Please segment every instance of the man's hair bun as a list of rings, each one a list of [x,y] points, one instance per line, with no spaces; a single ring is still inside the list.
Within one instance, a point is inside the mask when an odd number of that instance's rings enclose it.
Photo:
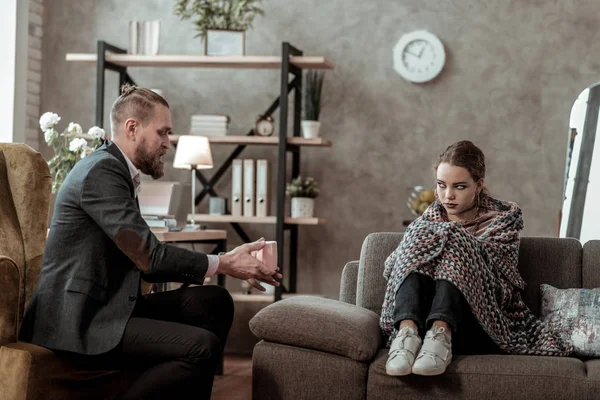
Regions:
[[[127,83],[125,83],[121,88],[121,94],[122,96],[126,96],[130,94],[137,89],[137,86]]]

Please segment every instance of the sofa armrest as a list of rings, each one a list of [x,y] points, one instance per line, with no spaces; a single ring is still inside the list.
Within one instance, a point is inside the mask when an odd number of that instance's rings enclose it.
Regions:
[[[379,232],[369,234],[364,241],[361,250],[357,285],[356,305],[380,313],[386,290],[387,281],[383,276],[383,272],[385,268],[385,262],[388,257],[398,246],[402,240],[403,234],[392,232]]]
[[[19,323],[19,306],[20,302],[19,296],[20,286],[20,276],[19,269],[16,263],[9,257],[0,255],[0,346],[9,343],[16,342]]]
[[[582,276],[583,288],[595,288],[600,287],[600,240],[589,240],[583,245]]]
[[[375,313],[360,307],[335,300],[308,296],[298,296],[289,298],[270,305],[259,312],[250,320],[249,326],[254,335],[261,339],[272,342],[327,352],[347,357],[357,361],[363,362],[371,360],[376,354],[382,345],[383,340],[379,325],[379,316]]]
[[[356,296],[357,284],[359,265],[359,261],[351,261],[345,265],[342,273],[340,291],[340,295],[339,300],[346,303],[352,304],[356,304]]]

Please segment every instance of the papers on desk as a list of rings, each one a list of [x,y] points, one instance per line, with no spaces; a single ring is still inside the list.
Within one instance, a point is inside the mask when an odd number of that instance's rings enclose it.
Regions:
[[[178,182],[172,181],[144,181],[141,185],[138,195],[139,204],[142,215],[150,227],[166,227],[185,226],[187,214],[191,208],[191,190],[190,185],[183,185]]]
[[[144,220],[145,220],[149,227],[153,228],[162,227],[171,228],[177,226],[177,222],[175,218],[163,217],[161,216],[143,215]]]

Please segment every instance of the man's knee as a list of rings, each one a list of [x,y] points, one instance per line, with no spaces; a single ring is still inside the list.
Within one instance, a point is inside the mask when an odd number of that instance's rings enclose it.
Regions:
[[[207,285],[205,286],[200,286],[184,289],[182,301],[185,304],[198,304],[222,307],[225,309],[233,308],[233,300],[230,294],[224,287],[216,285]]]
[[[218,307],[219,313],[223,315],[229,316],[233,319],[234,307],[234,303],[232,298],[230,294],[226,289],[221,286],[213,285],[203,287],[205,290],[209,291],[210,295],[209,293],[211,303]]]
[[[192,362],[201,362],[208,359],[216,359],[222,353],[222,345],[216,334],[207,330],[202,329],[193,338],[186,358]]]

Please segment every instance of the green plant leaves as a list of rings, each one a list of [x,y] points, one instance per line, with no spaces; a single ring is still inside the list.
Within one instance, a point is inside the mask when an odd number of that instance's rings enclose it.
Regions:
[[[174,14],[182,20],[192,19],[198,33],[195,37],[206,38],[207,32],[210,29],[234,30],[245,31],[253,27],[254,18],[258,15],[264,15],[264,11],[260,8],[259,3],[263,0],[176,0],[174,7]]]
[[[320,116],[321,106],[321,96],[324,77],[324,72],[315,70],[308,70],[305,75],[304,81],[303,110],[303,119],[305,120],[318,121]]]
[[[286,195],[293,197],[302,197],[315,198],[320,194],[320,190],[316,181],[311,177],[304,178],[301,176],[299,176],[286,185]]]

